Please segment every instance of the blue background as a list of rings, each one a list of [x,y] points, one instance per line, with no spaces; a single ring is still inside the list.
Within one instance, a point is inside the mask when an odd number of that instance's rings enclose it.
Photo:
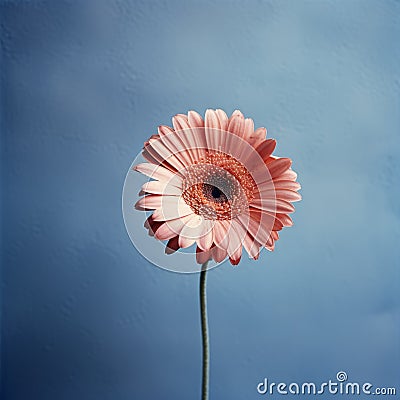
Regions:
[[[400,155],[400,2],[394,1],[29,1],[1,1],[1,111],[2,293],[1,396],[2,400],[199,399],[201,352],[198,300],[198,275],[173,274],[152,266],[140,256],[127,237],[121,211],[121,193],[126,172],[143,143],[159,124],[168,124],[172,115],[193,109],[222,108],[229,112],[239,108],[278,140],[277,155],[291,157],[302,185],[303,202],[297,204],[294,227],[284,231],[274,253],[264,253],[258,262],[244,261],[236,269],[227,264],[210,272],[208,282],[211,353],[211,399],[257,399],[256,384],[266,377],[275,382],[325,381],[346,370],[350,381],[370,382],[377,386],[396,386],[399,394],[400,342],[400,250]]]

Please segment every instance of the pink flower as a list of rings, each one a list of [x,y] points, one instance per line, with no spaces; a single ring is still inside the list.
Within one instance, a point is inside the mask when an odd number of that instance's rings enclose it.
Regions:
[[[296,181],[297,175],[291,168],[291,159],[272,156],[277,142],[273,139],[266,139],[266,128],[254,129],[253,120],[245,117],[240,111],[234,111],[229,119],[223,110],[207,110],[204,119],[195,111],[189,111],[188,115],[179,114],[172,118],[173,127],[159,126],[157,135],[152,135],[144,145],[142,154],[148,162],[137,165],[133,168],[153,179],[143,185],[140,198],[135,206],[138,210],[153,211],[144,224],[150,235],[167,242],[165,253],[170,254],[178,250],[196,244],[196,259],[201,265],[211,259],[221,263],[228,256],[232,265],[237,265],[241,259],[243,247],[251,258],[257,259],[262,248],[272,251],[279,236],[278,232],[285,226],[292,226],[290,215],[294,210],[293,202],[301,200],[301,196],[297,192],[301,187]]]

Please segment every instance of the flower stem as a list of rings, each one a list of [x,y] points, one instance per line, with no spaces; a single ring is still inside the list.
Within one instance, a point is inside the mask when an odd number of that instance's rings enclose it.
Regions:
[[[209,384],[209,343],[208,332],[207,309],[206,286],[206,273],[208,262],[207,260],[202,266],[200,277],[200,297],[201,319],[202,341],[203,350],[202,355],[202,400],[208,400]]]

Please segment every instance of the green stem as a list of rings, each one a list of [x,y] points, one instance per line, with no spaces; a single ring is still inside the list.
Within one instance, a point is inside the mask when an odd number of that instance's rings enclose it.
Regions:
[[[200,297],[201,319],[202,341],[203,350],[202,355],[202,400],[208,400],[209,384],[209,343],[208,332],[207,309],[206,286],[206,273],[208,262],[207,260],[202,266],[200,277]]]

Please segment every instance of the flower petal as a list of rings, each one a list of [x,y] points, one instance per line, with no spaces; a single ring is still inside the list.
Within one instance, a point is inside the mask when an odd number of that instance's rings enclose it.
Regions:
[[[273,225],[275,217],[267,214],[259,210],[251,209],[250,212],[250,219],[248,215],[242,214],[237,217],[238,220],[242,225],[252,236],[256,241],[262,244],[266,243],[269,237],[272,230]]]
[[[251,145],[255,147],[259,145],[261,142],[265,140],[267,135],[267,131],[266,128],[262,127],[261,127],[257,129],[247,138],[247,140]]]
[[[204,251],[206,251],[210,249],[213,243],[214,236],[213,235],[213,229],[214,225],[213,221],[209,220],[204,220],[203,225],[203,232],[202,232],[200,237],[196,240],[198,246]]]
[[[198,246],[196,249],[196,260],[198,264],[203,264],[210,260],[212,258],[211,254],[211,250],[206,251],[202,251]]]
[[[194,214],[187,220],[185,224],[180,233],[178,242],[179,242],[180,247],[184,248],[188,247],[194,243],[198,239],[201,237],[204,230],[204,218],[198,215]]]
[[[194,214],[193,211],[186,203],[181,197],[173,196],[159,196],[161,197],[165,197],[165,201],[162,201],[162,205],[155,210],[153,214],[153,220],[158,221],[166,221]]]
[[[185,130],[190,129],[190,125],[187,116],[183,114],[176,114],[172,119],[173,126],[175,131]]]
[[[229,223],[225,221],[221,220],[217,220],[215,223],[214,230],[214,244],[224,250],[227,250],[227,239],[229,227]]]
[[[176,236],[170,239],[169,240],[165,248],[165,253],[169,255],[172,254],[178,250],[179,250],[178,236]]]
[[[243,132],[243,136],[246,141],[248,141],[248,140],[254,132],[254,123],[252,119],[250,118],[246,118],[244,121]]]
[[[150,181],[145,183],[142,187],[142,191],[146,193],[165,195],[179,196],[182,194],[182,190],[172,185],[167,182],[154,181]]]
[[[276,145],[276,140],[274,139],[267,139],[262,142],[257,146],[256,150],[264,161],[264,163],[271,154],[272,154],[275,149]]]
[[[157,154],[160,159],[161,157],[162,162],[166,162],[170,164],[174,168],[178,171],[185,169],[186,164],[184,159],[179,156],[179,153],[175,154],[174,150],[167,147],[163,141],[159,140],[150,140],[149,144],[144,148],[152,154],[152,155]]]
[[[281,175],[290,168],[292,161],[288,158],[278,158],[280,159],[273,160],[268,166],[271,176],[274,179],[279,176]]]
[[[170,220],[163,223],[157,230],[154,235],[156,239],[163,240],[167,240],[179,235],[187,222],[192,216],[191,215],[180,218],[178,218],[174,220]]]
[[[292,226],[293,224],[293,222],[290,216],[286,214],[277,213],[276,216],[276,217],[283,225],[284,226]]]
[[[219,109],[217,109],[216,112],[216,114],[219,120],[220,128],[221,130],[226,131],[228,127],[228,120],[229,122],[227,115],[223,110]]]
[[[296,191],[301,189],[301,185],[297,182],[290,180],[277,180],[279,181],[274,181],[274,186],[276,190],[282,189],[293,190],[291,191]]]
[[[276,182],[282,180],[290,180],[295,181],[297,178],[297,173],[290,169],[289,169],[283,173],[279,176],[275,178],[274,177],[274,182]]]
[[[192,130],[193,134],[193,138],[196,144],[197,153],[199,158],[204,155],[207,149],[207,143],[206,139],[205,134],[204,122],[202,118],[197,112],[193,111],[188,111],[188,121]],[[190,145],[192,145],[191,139],[189,137],[192,135],[188,134],[184,134],[184,139]]]
[[[133,167],[133,169],[151,178],[161,181],[166,182],[181,189],[182,188],[183,178],[179,175],[167,169],[162,166],[149,163],[142,163]]]
[[[200,114],[195,111],[189,111],[188,114],[188,121],[191,127],[191,128],[195,128],[200,127],[200,128],[204,127],[204,123],[203,119]]]
[[[256,259],[259,255],[261,244],[259,243],[252,237],[247,229],[249,222],[250,214],[243,214],[241,221],[238,219],[233,220],[232,222],[236,230],[245,249],[251,258]]]
[[[215,262],[219,263],[223,261],[227,256],[227,251],[220,248],[216,246],[215,245],[212,249],[212,256],[215,261]]]
[[[285,200],[279,198],[273,199],[265,198],[261,199],[257,198],[251,202],[251,207],[264,211],[273,213],[277,212],[282,213],[289,213],[294,212],[294,206],[289,202]]]
[[[236,220],[232,220],[232,232],[230,235],[230,243],[232,243],[232,249],[233,251],[231,255],[228,246],[228,254],[232,265],[237,265],[240,261],[242,254],[242,250],[243,246],[242,246],[244,238],[246,235],[246,231],[242,228],[240,223]]]
[[[284,189],[279,189],[277,190],[276,191],[276,196],[279,200],[280,199],[291,202],[296,202],[301,200],[301,195],[295,191]]]
[[[154,235],[157,230],[163,223],[163,222],[154,221],[152,218],[152,216],[149,216],[146,220],[144,224],[144,226],[147,230],[148,228],[148,233],[150,236],[154,236]]]
[[[218,116],[214,110],[208,109],[205,114],[205,132],[208,148],[212,150],[218,150],[220,144],[218,139],[220,127],[220,124]]]
[[[166,147],[185,165],[191,165],[194,161],[194,155],[193,155],[190,147],[187,147],[180,137],[179,133],[176,132],[169,127],[162,125],[158,127],[158,131],[160,135],[161,140]]]
[[[227,130],[232,133],[233,133],[242,138],[244,138],[244,128],[243,130],[244,124],[244,117],[242,113],[238,110],[235,110],[229,120]]]
[[[154,210],[161,207],[162,205],[162,200],[163,196],[155,195],[148,195],[139,199],[136,203],[134,207],[138,210],[143,211]]]

